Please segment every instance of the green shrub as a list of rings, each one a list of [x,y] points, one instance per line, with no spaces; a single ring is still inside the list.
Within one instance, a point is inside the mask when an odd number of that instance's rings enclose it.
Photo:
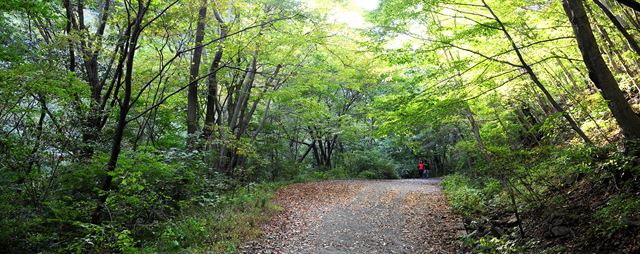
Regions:
[[[443,189],[447,195],[451,204],[453,211],[466,217],[470,217],[473,215],[481,214],[486,211],[482,192],[479,188],[475,188],[469,178],[459,174],[446,176],[442,183]]]
[[[494,179],[488,179],[484,182],[484,186],[481,191],[485,199],[490,199],[495,196],[500,194],[503,191],[501,183],[498,180]]]
[[[304,166],[296,161],[284,160],[276,160],[272,162],[268,162],[264,161],[258,165],[258,166],[253,172],[253,178],[257,181],[288,181],[294,179],[303,173]]]
[[[205,226],[206,222],[200,219],[192,217],[190,217],[183,220],[170,221],[160,236],[159,249],[165,251],[174,251],[183,248],[188,248],[206,240],[206,238],[209,234]]]
[[[224,193],[217,195],[214,202],[202,203],[195,203],[189,207],[178,217],[169,220],[159,225],[154,231],[163,233],[156,239],[150,239],[145,248],[145,252],[154,253],[199,253],[203,252],[222,253],[235,253],[240,242],[257,237],[260,233],[259,225],[268,220],[273,212],[280,209],[269,202],[275,191],[283,185],[282,183],[262,183],[260,184],[252,184]]]
[[[617,196],[608,201],[607,205],[595,212],[595,217],[600,223],[596,229],[602,236],[610,237],[617,232],[630,226],[633,222],[637,223],[640,218],[640,197],[634,196]]]
[[[479,244],[474,253],[481,253],[486,254],[484,253],[497,254],[509,254],[522,253],[517,247],[517,242],[512,240],[508,240],[491,236],[484,236],[479,240]]]
[[[349,177],[348,171],[343,167],[336,167],[332,169],[331,169],[326,172],[326,177],[330,179],[345,179]]]
[[[114,226],[110,225],[102,226],[89,223],[75,223],[75,226],[79,228],[82,235],[76,238],[59,251],[65,252],[86,253],[106,253],[116,251],[122,253],[139,253],[139,251],[136,247],[137,242],[133,237],[129,230],[119,226]]]
[[[385,154],[379,151],[374,150],[372,151],[357,151],[348,153],[343,155],[343,165],[350,173],[350,175],[370,179],[398,179],[399,177],[396,166],[391,158]],[[369,170],[370,173],[362,173]],[[371,176],[372,172],[374,176]]]
[[[376,173],[369,170],[367,170],[360,172],[358,175],[359,178],[370,179],[375,179],[377,178],[377,174]]]

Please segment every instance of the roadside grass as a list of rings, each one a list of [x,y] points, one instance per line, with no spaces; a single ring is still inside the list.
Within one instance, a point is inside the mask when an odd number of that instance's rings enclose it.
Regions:
[[[158,224],[154,232],[159,232],[153,240],[148,242],[141,250],[142,253],[236,253],[242,242],[249,241],[261,235],[260,225],[267,222],[273,214],[282,209],[272,202],[271,199],[279,188],[286,186],[290,182],[278,182],[276,183],[269,183],[251,184],[218,196],[214,199],[209,199],[204,202],[197,202],[187,207],[181,215],[171,220]]]
[[[181,215],[168,221],[158,223],[150,232],[156,232],[151,241],[146,241],[139,251],[143,253],[237,253],[242,243],[256,239],[262,235],[261,225],[268,222],[271,217],[283,209],[271,200],[278,190],[291,184],[329,180],[351,179],[346,173],[336,169],[325,172],[314,171],[307,174],[302,174],[289,181],[254,183],[217,195],[198,198],[185,207]],[[139,252],[134,249],[128,253],[134,253]]]
[[[140,249],[131,248],[127,253],[236,253],[240,250],[241,244],[259,238],[262,234],[261,225],[268,222],[272,217],[283,209],[276,204],[272,200],[278,190],[291,184],[330,180],[363,179],[380,178],[374,177],[352,176],[353,172],[348,172],[343,166],[325,171],[311,171],[300,174],[290,180],[273,182],[253,183],[222,193],[210,194],[195,198],[184,206],[182,213],[171,220],[159,222],[149,229],[151,233],[143,243]],[[388,178],[397,178],[396,174]]]

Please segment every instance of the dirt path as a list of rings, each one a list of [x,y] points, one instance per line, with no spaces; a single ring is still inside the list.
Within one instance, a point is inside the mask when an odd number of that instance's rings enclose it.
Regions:
[[[333,181],[292,185],[279,191],[275,200],[284,210],[265,227],[265,237],[250,243],[241,250],[245,253],[455,253],[455,239],[463,230],[461,221],[449,211],[446,199],[440,191],[438,179],[423,180],[361,181]]]

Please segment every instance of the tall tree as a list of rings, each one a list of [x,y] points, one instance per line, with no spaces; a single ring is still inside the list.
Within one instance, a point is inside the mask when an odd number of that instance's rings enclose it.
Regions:
[[[85,119],[82,133],[84,146],[82,150],[86,154],[92,154],[94,144],[97,140],[100,131],[104,125],[102,120],[106,103],[104,103],[109,99],[110,93],[103,95],[103,89],[108,78],[108,73],[102,76],[99,67],[99,58],[101,55],[103,47],[103,40],[107,26],[107,22],[110,16],[112,1],[106,0],[99,9],[98,16],[98,23],[94,34],[91,33],[89,28],[85,22],[86,19],[85,14],[86,9],[84,0],[78,0],[75,6],[68,0],[64,0],[64,4],[66,11],[68,23],[67,27],[76,34],[81,34],[80,39],[76,41],[72,40],[70,44],[69,54],[70,60],[69,68],[74,71],[75,67],[74,51],[71,47],[79,47],[81,55],[84,76],[91,91],[89,111]],[[111,68],[113,61],[107,64]],[[117,72],[114,76],[118,76]]]
[[[616,0],[616,1],[633,9],[638,12],[640,12],[640,3],[634,0]]]
[[[594,1],[598,7],[602,10],[611,21],[617,29],[623,36],[627,41],[631,47],[636,53],[636,54],[640,55],[640,47],[637,42],[633,37],[622,24],[618,19],[611,11],[603,2],[600,2],[603,0],[594,0]]]
[[[621,128],[625,136],[628,141],[636,140],[640,139],[640,117],[637,116],[625,98],[623,93],[620,89],[618,84],[603,58],[590,25],[582,0],[564,0],[563,5],[565,12],[571,23],[585,64],[589,72],[589,77],[595,84],[599,88],[602,95],[607,102],[608,106]]]
[[[207,86],[207,98],[205,118],[203,132],[204,139],[209,139],[215,126],[216,122],[216,114],[219,120],[222,120],[222,112],[219,100],[218,90],[219,86],[218,81],[218,74],[224,52],[224,45],[225,39],[228,33],[228,28],[224,19],[217,9],[214,9],[214,15],[219,27],[219,37],[220,39],[217,45],[216,51],[211,63],[209,70],[211,74],[208,79]],[[219,121],[217,124],[222,125]]]
[[[516,43],[500,19],[486,2],[485,0],[481,1],[498,24],[500,29],[504,34],[507,39],[511,45],[513,50],[516,54],[521,64],[521,66],[526,72],[537,87],[542,91],[545,96],[556,110],[564,117],[569,124],[572,129],[587,143],[592,143],[590,139],[586,135],[578,125],[573,118],[553,97],[540,80],[537,74],[533,71],[532,67],[528,64]]]
[[[199,9],[198,15],[194,49],[189,74],[189,84],[187,100],[187,133],[189,136],[187,140],[188,144],[188,147],[193,148],[195,140],[194,136],[198,130],[199,125],[198,116],[198,81],[201,59],[204,48],[202,44],[205,33],[207,9],[208,0],[202,0],[201,6]]]
[[[128,121],[128,114],[132,106],[133,73],[135,54],[138,49],[138,42],[145,26],[143,22],[152,0],[138,0],[135,8],[136,12],[134,17],[129,17],[132,23],[130,23],[125,36],[127,40],[125,51],[126,59],[126,64],[123,77],[124,78],[123,97],[121,103],[116,127],[112,142],[109,160],[106,166],[106,174],[102,179],[100,187],[101,191],[98,197],[97,205],[92,215],[91,223],[96,224],[101,222],[105,203],[112,188],[113,176],[111,173],[116,169],[120,154],[125,131]]]

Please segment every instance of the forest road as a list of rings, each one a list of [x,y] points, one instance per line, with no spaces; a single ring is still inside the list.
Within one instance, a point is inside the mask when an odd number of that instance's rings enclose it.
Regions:
[[[263,227],[265,232],[262,238],[246,244],[240,251],[244,253],[456,253],[456,239],[464,230],[461,219],[451,213],[446,198],[441,192],[438,179],[408,179],[406,180],[359,181],[332,181],[296,184],[283,188],[276,194],[275,202],[284,209]]]

